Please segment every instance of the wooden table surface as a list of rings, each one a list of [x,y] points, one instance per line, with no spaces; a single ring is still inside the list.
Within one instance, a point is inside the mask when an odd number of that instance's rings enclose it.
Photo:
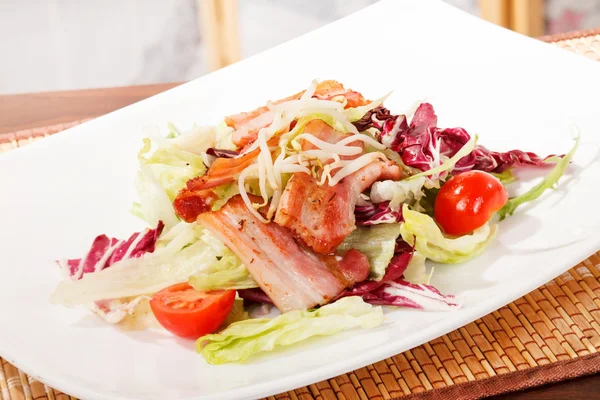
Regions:
[[[0,96],[0,137],[3,133],[55,124],[69,122],[99,116],[118,109],[174,87],[181,83],[162,84],[113,88],[27,94],[11,95]],[[523,392],[493,397],[498,400],[515,399],[541,400],[558,399],[600,399],[600,374],[533,389]]]
[[[179,85],[181,83],[160,84],[126,87],[39,93],[8,95],[0,96],[0,134],[24,129],[33,128],[85,119],[100,116],[124,107]]]

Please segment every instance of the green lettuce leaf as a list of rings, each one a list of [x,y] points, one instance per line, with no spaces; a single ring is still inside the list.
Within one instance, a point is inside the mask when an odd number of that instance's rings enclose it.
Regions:
[[[135,215],[141,216],[151,225],[161,220],[165,223],[167,230],[174,226],[178,221],[173,209],[172,203],[177,194],[186,184],[189,179],[204,174],[206,170],[202,157],[197,154],[185,150],[169,141],[180,140],[185,136],[179,136],[174,139],[165,139],[166,143],[152,151],[152,141],[148,138],[143,138],[143,146],[138,155],[140,166],[136,179],[136,185],[139,201],[133,208]]]
[[[422,212],[432,217],[434,216],[434,205],[440,188],[426,188],[426,186],[423,190],[424,196],[420,200],[418,204],[420,208],[412,207],[417,211]]]
[[[405,280],[413,284],[429,284],[431,277],[433,273],[433,267],[428,275],[426,269],[426,264],[425,264],[427,257],[419,252],[418,251],[414,251],[410,261],[406,269],[403,274]]]
[[[236,298],[229,314],[223,323],[222,323],[220,328],[224,329],[228,326],[236,322],[237,322],[249,319],[250,317],[249,313],[244,309],[244,303],[243,299]]]
[[[380,203],[386,201],[390,201],[389,207],[393,210],[399,210],[402,203],[408,203],[416,206],[424,195],[423,188],[426,178],[424,177],[420,177],[413,180],[394,181],[388,180],[375,182],[372,186],[370,192],[370,199],[375,203]]]
[[[403,215],[404,221],[401,225],[401,233],[403,240],[412,245],[414,245],[417,252],[430,259],[437,262],[454,264],[466,261],[476,256],[483,251],[493,238],[497,231],[497,224],[491,225],[488,223],[477,229],[471,235],[465,235],[455,238],[451,238],[445,237],[433,219],[428,215],[410,210],[407,205],[403,205]]]
[[[500,173],[493,173],[492,171],[491,175],[492,175],[499,179],[501,183],[505,185],[509,183],[515,182],[517,180],[516,176],[512,173],[512,168],[510,168]]]
[[[167,126],[169,130],[169,135],[168,133],[167,138],[173,138],[177,137],[181,135],[181,133],[177,127],[172,122],[168,122]]]
[[[218,197],[218,199],[214,201],[211,205],[211,210],[216,211],[220,209],[224,205],[225,205],[230,198],[238,194],[239,194],[239,186],[236,181],[231,183],[224,184],[214,188],[214,192]]]
[[[263,318],[246,320],[234,323],[219,333],[206,335],[197,340],[196,349],[210,364],[222,364],[232,362],[241,362],[258,353],[272,351],[278,348],[291,345],[316,336],[332,335],[342,331],[358,327],[371,328],[378,326],[383,322],[383,313],[381,307],[375,307],[366,303],[359,297],[347,297],[315,310],[287,312],[272,319]]]
[[[400,234],[400,223],[391,223],[389,224],[380,224],[367,227],[359,227],[346,237],[342,244],[338,247],[338,251],[344,252],[350,249],[356,249],[368,257],[370,268],[369,279],[378,281],[382,279],[395,251],[396,241]]]
[[[160,147],[151,154],[151,140],[146,137],[143,141],[144,145],[138,155],[138,159],[141,165],[149,167],[152,171],[155,177],[168,196],[171,201],[173,201],[180,189],[184,187],[188,180],[199,175],[203,175],[206,170],[202,157],[197,154],[183,150],[177,146],[171,145]]]
[[[254,280],[245,266],[241,262],[238,257],[233,254],[228,248],[218,261],[213,264],[211,268],[193,276],[189,279],[189,284],[197,290],[202,291],[206,291],[224,289],[245,289],[259,287]]]
[[[580,143],[580,135],[578,135],[572,148],[562,159],[556,159],[552,160],[557,163],[541,182],[522,195],[508,200],[508,201],[498,213],[500,220],[504,219],[507,215],[512,215],[518,207],[524,203],[538,199],[547,189],[554,189],[557,185],[559,180],[564,173],[567,167],[571,161]]]
[[[230,143],[232,130],[224,122],[216,127],[210,126],[199,127],[194,125],[190,130],[182,133],[171,122],[168,126],[170,133],[166,138],[155,134],[150,138],[143,138],[143,146],[138,155],[139,169],[136,179],[136,187],[139,199],[133,206],[132,213],[147,221],[151,225],[155,225],[160,219],[164,222],[168,230],[179,222],[172,207],[172,203],[178,192],[184,187],[188,180],[204,174],[206,169],[203,157],[207,149],[211,147],[228,148],[234,146]]]

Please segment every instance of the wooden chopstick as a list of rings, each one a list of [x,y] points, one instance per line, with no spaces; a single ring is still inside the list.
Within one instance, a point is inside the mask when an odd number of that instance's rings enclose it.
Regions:
[[[544,10],[544,0],[479,0],[480,9],[482,18],[493,23],[523,34],[534,37],[540,36],[544,34],[545,21]]]
[[[211,71],[214,71],[240,60],[240,47],[238,23],[239,23],[236,0],[196,0],[199,15],[198,20],[202,37],[205,44],[208,66]]]
[[[510,24],[511,29],[515,31],[529,36],[536,37],[540,36],[544,34],[545,21],[544,10],[544,0],[510,0],[511,19]]]
[[[493,23],[504,27],[509,29],[510,19],[510,12],[509,8],[510,4],[510,0],[479,0],[479,2],[481,13],[481,17],[486,20]]]

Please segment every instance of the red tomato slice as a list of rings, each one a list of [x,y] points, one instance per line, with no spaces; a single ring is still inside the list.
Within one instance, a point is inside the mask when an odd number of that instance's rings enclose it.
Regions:
[[[152,296],[150,304],[152,310],[159,323],[167,330],[180,337],[196,339],[206,334],[214,332],[224,321],[232,309],[235,299],[236,291],[232,290],[204,292],[197,291],[186,283],[179,283],[164,289]]]
[[[481,171],[469,171],[453,176],[439,190],[434,206],[434,215],[437,222],[446,233],[452,235],[464,235],[484,225],[508,200],[508,193],[500,181],[491,174]]]

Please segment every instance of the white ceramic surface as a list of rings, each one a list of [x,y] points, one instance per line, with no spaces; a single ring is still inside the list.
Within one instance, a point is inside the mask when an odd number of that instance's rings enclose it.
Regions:
[[[323,380],[389,357],[451,331],[506,304],[550,280],[598,250],[600,243],[600,214],[597,209],[600,177],[599,64],[485,23],[436,0],[386,0],[317,31],[205,77],[0,157],[0,355],[31,375],[56,388],[85,399],[246,399],[269,395]],[[465,301],[464,309],[450,313],[432,313],[403,309],[386,312],[386,324],[373,330],[356,330],[257,358],[245,365],[208,366],[193,350],[193,345],[157,331],[123,333],[82,310],[49,305],[48,298],[60,277],[52,259],[81,254],[98,232],[123,237],[143,225],[128,213],[135,193],[132,185],[144,124],[165,127],[168,120],[180,126],[218,122],[221,117],[303,89],[314,78],[334,78],[374,99],[391,90],[395,91],[386,106],[399,113],[418,99],[427,98],[436,108],[441,126],[459,125],[480,136],[480,143],[495,149],[521,148],[545,154],[568,151],[572,144],[567,123],[576,123],[582,133],[582,146],[560,188],[501,223],[499,238],[482,256],[461,266],[438,266],[432,283],[443,292],[457,294]]]

